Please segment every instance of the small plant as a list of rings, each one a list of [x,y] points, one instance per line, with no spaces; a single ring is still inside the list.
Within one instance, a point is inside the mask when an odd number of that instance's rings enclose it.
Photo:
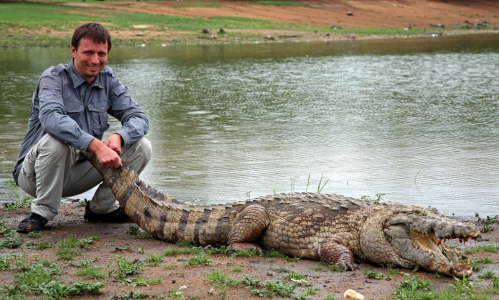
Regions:
[[[13,229],[9,226],[3,224],[3,222],[4,221],[0,222],[0,249],[3,248],[16,248],[20,246],[22,244],[20,235]],[[5,214],[4,217],[5,219]]]
[[[341,272],[345,270],[344,269],[342,265],[338,264],[330,264],[324,261],[321,261],[322,264],[327,266],[327,268],[331,271],[337,272]]]
[[[16,209],[30,207],[31,203],[34,198],[30,196],[22,196],[19,192],[20,187],[18,186],[12,178],[11,178],[6,181],[7,188],[8,187],[9,188],[12,194],[10,197],[13,202],[3,203],[3,209],[7,210],[12,209]]]
[[[82,249],[86,249],[87,246],[95,241],[101,239],[96,236],[92,236],[88,238],[77,239],[76,237],[72,237],[61,240],[58,244],[58,249],[55,254],[61,259],[69,260],[73,259],[74,256],[78,256],[82,254]]]
[[[47,233],[46,231],[32,231],[27,234],[27,237],[35,239],[39,238],[43,235]]]
[[[461,295],[469,295],[471,296],[475,294],[476,284],[475,282],[469,281],[469,279],[463,276],[463,278],[462,279],[456,278],[454,276],[454,281],[451,285],[456,293],[456,294]]]
[[[478,276],[481,279],[491,279],[497,276],[496,275],[494,272],[493,272],[489,270],[483,273]]]
[[[134,238],[141,239],[145,239],[152,238],[152,236],[148,233],[143,231],[137,226],[134,225],[129,227],[126,233],[127,233],[136,237]]]
[[[371,279],[386,280],[393,280],[393,277],[390,275],[386,275],[380,272],[374,271],[372,271],[366,270],[364,273],[367,277]]]
[[[479,251],[484,251],[488,252],[497,253],[499,246],[495,245],[480,245],[482,246],[477,246],[467,249],[462,253],[466,255],[475,253]]]
[[[412,277],[408,274],[404,273],[405,280],[401,282],[394,293],[398,298],[396,299],[417,299],[416,296],[419,292],[423,291],[428,291],[432,288],[428,279],[426,282],[420,282],[418,274]]]
[[[164,260],[165,259],[161,256],[149,255],[145,260],[148,264],[156,266],[159,266]]]
[[[145,293],[137,291],[131,291],[127,294],[117,295],[118,299],[122,300],[141,299],[149,298],[149,295]]]
[[[148,286],[158,284],[162,283],[161,282],[161,278],[155,278],[147,279],[143,277],[137,277],[139,278],[135,278],[131,283],[132,286]]]
[[[299,295],[292,297],[295,299],[308,299],[311,295],[315,295],[317,292],[317,288],[312,287],[308,287],[310,288],[305,289],[303,293]]]
[[[203,255],[201,256],[191,257],[185,264],[184,262],[184,266],[205,265],[207,265],[211,264],[211,262],[208,257],[209,256]]]
[[[10,268],[11,261],[10,260],[10,256],[8,255],[6,256],[0,256],[0,270],[9,270]]]
[[[210,255],[215,254],[228,254],[232,251],[230,246],[223,245],[223,246],[216,248],[218,247],[213,247],[209,245],[202,248],[201,246],[200,252],[203,252]]]
[[[167,248],[163,253],[164,256],[172,256],[182,254],[201,254],[202,252],[202,250],[198,248]]]
[[[231,270],[233,272],[241,272],[242,271],[242,267],[238,266],[234,266]]]
[[[127,278],[127,275],[137,274],[141,271],[143,271],[143,261],[138,259],[131,261],[127,261],[125,257],[114,255],[117,259],[114,263],[116,264],[116,269],[108,272],[110,277],[113,273],[117,275],[116,277],[117,281],[123,284],[131,283],[132,281]],[[112,261],[108,265],[108,269],[113,263]]]
[[[133,250],[130,245],[126,244],[125,246],[121,246],[113,244],[110,245],[114,247],[116,251],[124,251],[133,252]]]
[[[27,242],[26,245],[27,248],[30,249],[40,250],[48,248],[50,248],[53,246],[49,243],[45,242],[37,243],[31,242]]]
[[[100,282],[93,283],[83,282],[74,282],[71,286],[67,286],[60,282],[57,278],[61,273],[58,267],[55,263],[46,260],[42,262],[28,265],[19,260],[15,262],[20,272],[15,274],[14,277],[15,287],[8,287],[9,293],[15,291],[22,293],[44,294],[50,299],[58,299],[72,296],[81,295],[87,293],[96,294],[100,293],[100,289],[104,287],[104,284]]]
[[[386,195],[385,193],[379,193],[375,194],[376,198],[374,199],[369,196],[365,195],[361,196],[361,199],[365,199],[370,201],[373,202],[380,202],[382,201],[382,197]]]
[[[498,289],[499,287],[499,276],[494,275],[491,279],[492,283],[492,287],[496,289]]]
[[[171,270],[177,268],[177,266],[172,264],[170,264],[163,267],[166,268],[164,269]]]
[[[327,270],[323,267],[321,266],[320,266],[314,266],[310,268],[310,270],[314,271],[323,272]]]
[[[212,283],[223,286],[224,287],[231,287],[239,284],[241,283],[233,279],[229,276],[220,271],[213,271],[208,274],[208,280]]]
[[[484,225],[480,231],[480,232],[484,233],[489,232],[493,230],[490,226],[491,225],[497,225],[499,224],[498,217],[497,215],[493,217],[488,216],[484,219],[480,218],[479,214],[477,213],[475,213],[475,217],[477,217],[478,222],[483,223]]]
[[[171,295],[172,299],[176,299],[183,298],[184,296],[182,291],[170,291],[168,294],[169,298]]]
[[[317,188],[317,192],[320,193],[321,193],[323,189],[329,181],[329,179],[327,179],[323,184],[322,182],[324,178],[323,179],[323,175],[322,174]]]
[[[105,274],[101,272],[104,267],[97,267],[93,265],[93,262],[87,259],[83,259],[80,263],[74,264],[78,269],[75,273],[79,276],[83,276],[87,278],[96,279],[101,278],[105,278]]]
[[[305,274],[299,273],[293,271],[289,273],[283,278],[290,280],[294,279],[295,280],[301,280],[306,278]]]
[[[243,249],[232,253],[231,256],[234,257],[249,257],[258,256],[259,254],[257,249],[252,248],[250,249]]]

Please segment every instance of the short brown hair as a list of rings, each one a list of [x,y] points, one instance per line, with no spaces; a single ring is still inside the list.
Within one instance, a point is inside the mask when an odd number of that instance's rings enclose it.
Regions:
[[[86,23],[77,28],[74,32],[72,37],[71,44],[77,51],[79,44],[80,40],[84,38],[92,40],[95,43],[99,43],[103,44],[108,43],[108,53],[111,49],[112,44],[111,41],[111,37],[109,31],[101,25],[97,23]]]

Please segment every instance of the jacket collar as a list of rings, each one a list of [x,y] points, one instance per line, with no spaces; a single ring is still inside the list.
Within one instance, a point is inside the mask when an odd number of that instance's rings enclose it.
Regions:
[[[86,82],[86,81],[79,73],[74,65],[74,58],[72,58],[69,64],[69,71],[71,79],[73,83],[74,88],[76,88]],[[100,79],[101,79],[100,73],[99,73],[94,81],[90,86],[101,87],[102,89],[103,85]]]

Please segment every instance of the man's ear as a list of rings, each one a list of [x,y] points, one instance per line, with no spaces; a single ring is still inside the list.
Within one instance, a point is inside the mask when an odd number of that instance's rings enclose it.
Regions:
[[[77,52],[76,48],[72,45],[71,44],[71,48],[72,56],[75,57],[76,55],[76,50]]]

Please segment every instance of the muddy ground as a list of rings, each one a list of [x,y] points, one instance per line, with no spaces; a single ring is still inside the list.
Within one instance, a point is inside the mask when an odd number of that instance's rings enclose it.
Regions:
[[[86,295],[77,298],[84,299],[111,299],[129,294],[129,291],[147,293],[151,298],[155,295],[161,299],[167,298],[170,292],[181,291],[186,299],[222,299],[221,290],[216,288],[208,279],[208,274],[214,271],[221,271],[236,280],[242,280],[241,274],[248,274],[250,278],[263,282],[281,280],[292,271],[304,274],[307,282],[317,289],[315,294],[308,299],[324,299],[328,294],[336,299],[343,299],[343,293],[350,288],[364,295],[366,299],[389,299],[404,278],[403,272],[411,276],[418,275],[421,281],[429,280],[435,289],[449,285],[454,279],[445,277],[438,278],[432,273],[422,270],[404,269],[400,268],[398,273],[391,275],[393,280],[380,280],[368,278],[365,271],[374,271],[388,275],[390,269],[362,263],[356,271],[340,272],[332,271],[319,262],[304,260],[292,261],[282,258],[266,256],[244,257],[232,257],[227,254],[209,255],[210,265],[184,266],[193,255],[163,256],[164,250],[178,246],[151,238],[138,240],[134,235],[127,233],[132,224],[120,224],[88,223],[83,220],[84,207],[74,203],[62,204],[60,213],[55,219],[47,224],[48,230],[40,238],[32,238],[22,234],[22,244],[20,248],[12,249],[4,248],[0,250],[2,256],[8,254],[23,255],[30,261],[49,259],[56,262],[63,271],[60,279],[69,285],[72,282],[97,281],[76,275],[77,268],[70,265],[70,262],[80,262],[86,258],[94,261],[94,265],[103,267],[102,272],[106,274],[105,278],[100,280],[107,285],[101,290],[102,294],[94,296]],[[164,261],[157,266],[145,263],[143,271],[136,275],[131,275],[130,279],[140,277],[161,279],[161,284],[146,286],[134,286],[121,284],[116,281],[116,275],[108,276],[109,271],[116,270],[117,256],[123,256],[130,262],[137,259],[144,260],[151,255],[164,257]],[[58,241],[65,238],[74,237],[79,239],[88,238],[96,235],[99,239],[84,249],[81,256],[76,256],[71,260],[59,260],[56,254]],[[485,264],[480,272],[476,272],[471,278],[480,287],[492,286],[490,279],[480,280],[477,276],[488,270],[496,272],[499,266],[499,254],[482,251],[469,255],[471,260],[483,257],[491,258],[495,263]],[[495,244],[499,246],[499,225],[491,225],[494,230],[483,234],[483,238],[476,242],[472,241],[458,247],[462,250],[479,245]],[[262,299],[243,285],[227,288],[226,299]],[[4,224],[16,228],[19,221],[27,215],[28,209],[4,210]],[[14,285],[15,263],[9,271],[0,271],[1,284]],[[40,251],[26,247],[31,243],[49,243],[52,247]],[[303,288],[296,288],[295,295],[303,294]],[[499,299],[499,295],[487,294],[492,299]],[[476,222],[476,217],[467,220]],[[484,223],[475,223],[481,228]],[[284,280],[288,284],[292,283],[288,280]]]

